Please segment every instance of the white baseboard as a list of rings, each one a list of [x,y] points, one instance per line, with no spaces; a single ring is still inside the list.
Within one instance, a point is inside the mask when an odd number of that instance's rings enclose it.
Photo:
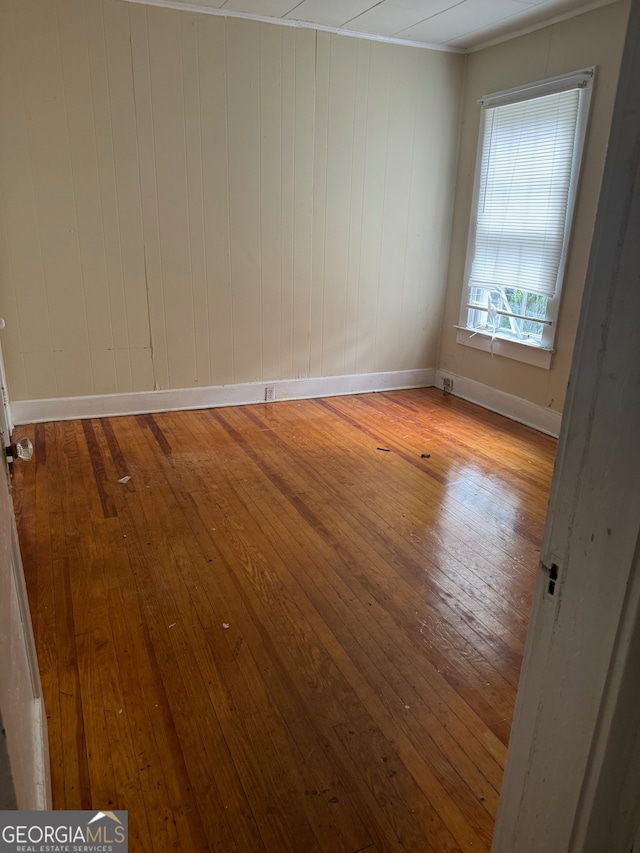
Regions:
[[[33,810],[52,810],[52,798],[49,753],[48,728],[46,714],[42,697],[33,700],[31,711],[33,722],[34,741],[33,745],[34,757],[33,782],[27,799],[18,798],[18,808]]]
[[[434,386],[436,372],[434,368],[365,374],[257,382],[228,385],[89,396],[11,401],[12,420],[16,424],[21,424],[51,421],[209,408],[265,402],[265,386],[274,386],[276,401],[313,398],[409,388]]]
[[[538,405],[524,399],[501,391],[491,387],[447,371],[437,370],[434,384],[439,388],[443,388],[443,381],[445,377],[453,380],[453,394],[464,399],[555,437],[559,435],[562,417],[560,413]]]
[[[455,395],[553,436],[557,436],[560,430],[561,414],[491,387],[452,373],[432,368],[365,374],[270,381],[168,390],[32,400],[11,401],[11,413],[14,424],[21,424],[63,420],[209,408],[265,402],[265,386],[274,386],[276,401],[314,398],[409,388],[437,386],[442,389],[444,376],[453,379]]]

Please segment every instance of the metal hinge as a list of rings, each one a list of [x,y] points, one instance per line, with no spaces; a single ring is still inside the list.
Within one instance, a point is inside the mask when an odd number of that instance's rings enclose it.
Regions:
[[[558,576],[558,566],[554,563],[548,566],[541,562],[541,568],[548,576],[548,581],[546,589],[546,594],[553,596],[555,593]]]

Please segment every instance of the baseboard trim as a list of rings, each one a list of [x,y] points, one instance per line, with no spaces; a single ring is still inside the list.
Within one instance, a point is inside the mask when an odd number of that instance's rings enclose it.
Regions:
[[[11,413],[14,424],[22,424],[52,421],[197,409],[264,403],[266,386],[274,386],[276,401],[303,399],[420,387],[429,387],[435,384],[436,368],[421,369],[338,376],[269,381],[168,390],[44,399],[11,401]]]
[[[410,388],[436,386],[442,389],[445,376],[454,381],[454,395],[555,437],[560,433],[561,414],[523,399],[453,373],[432,368],[411,370],[312,378],[266,381],[207,387],[33,400],[11,401],[12,420],[16,425],[51,421],[212,408],[265,402],[265,386],[274,386],[276,401],[314,398]]]
[[[34,700],[32,712],[34,717],[35,740],[34,747],[35,759],[35,788],[33,792],[33,801],[28,805],[21,806],[34,810],[49,810],[53,809],[52,798],[49,751],[48,728],[46,714],[42,697]]]
[[[443,388],[443,378],[450,378],[453,382],[453,394],[461,398],[531,427],[557,438],[560,430],[562,414],[526,400],[448,371],[436,370],[435,386]]]

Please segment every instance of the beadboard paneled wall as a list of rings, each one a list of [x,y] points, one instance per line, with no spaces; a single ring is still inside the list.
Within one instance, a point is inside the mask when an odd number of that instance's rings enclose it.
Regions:
[[[2,338],[11,396],[20,400],[435,367],[448,257],[463,57],[457,55],[382,44],[310,31],[104,0],[0,0],[0,312],[8,322]]]

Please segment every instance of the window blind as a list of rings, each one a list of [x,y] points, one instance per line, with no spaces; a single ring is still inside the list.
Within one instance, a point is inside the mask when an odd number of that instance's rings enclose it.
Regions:
[[[483,108],[481,134],[483,155],[481,165],[474,253],[468,286],[485,288],[500,287],[515,288],[550,297],[555,295],[562,256],[573,169],[575,144],[580,101],[580,89],[571,89],[517,102]]]

